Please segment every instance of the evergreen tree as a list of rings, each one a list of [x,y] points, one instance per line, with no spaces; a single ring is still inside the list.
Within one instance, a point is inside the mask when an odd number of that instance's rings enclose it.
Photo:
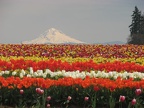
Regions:
[[[135,5],[135,10],[133,11],[132,18],[132,23],[129,27],[130,29],[130,35],[127,42],[129,44],[138,44],[139,45],[144,44],[144,15],[141,14],[141,10],[140,12],[139,10]]]
[[[144,13],[141,17],[140,22],[140,34],[144,34]]]
[[[140,33],[140,23],[141,17],[141,13],[137,7],[135,5],[135,10],[133,11],[132,18],[132,24],[128,27],[130,27],[130,30],[131,34],[136,34]]]

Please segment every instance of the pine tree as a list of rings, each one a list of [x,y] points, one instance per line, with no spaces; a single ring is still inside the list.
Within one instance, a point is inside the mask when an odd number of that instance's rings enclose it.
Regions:
[[[140,19],[140,34],[144,34],[144,14],[143,14]]]
[[[130,30],[130,35],[127,42],[129,44],[136,44],[140,45],[143,44],[144,46],[144,15],[141,14],[141,10],[140,12],[139,10],[135,5],[135,10],[133,11],[132,18],[132,24],[129,26]]]
[[[141,13],[137,7],[135,5],[135,10],[133,11],[132,18],[132,24],[129,26],[131,34],[136,34],[140,33],[140,23],[141,17]]]

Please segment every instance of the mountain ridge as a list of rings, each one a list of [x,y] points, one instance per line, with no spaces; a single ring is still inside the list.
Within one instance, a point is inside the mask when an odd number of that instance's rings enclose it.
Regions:
[[[23,41],[22,44],[89,44],[91,43],[88,43],[83,42],[70,37],[71,36],[68,36],[61,31],[54,28],[51,28],[47,30],[42,34],[40,34],[40,36],[32,40],[28,41]],[[122,44],[127,44],[121,41],[110,41],[108,42],[92,43],[91,44],[102,44],[104,45],[108,44],[110,45],[117,44],[121,45]]]

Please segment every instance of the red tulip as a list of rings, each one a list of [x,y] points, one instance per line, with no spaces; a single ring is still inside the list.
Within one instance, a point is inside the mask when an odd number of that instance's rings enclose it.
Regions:
[[[94,89],[94,91],[99,91],[101,89],[97,86],[95,86]]]

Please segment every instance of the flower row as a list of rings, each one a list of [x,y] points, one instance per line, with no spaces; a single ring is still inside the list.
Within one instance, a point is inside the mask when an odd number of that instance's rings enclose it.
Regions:
[[[11,61],[12,59],[14,60],[18,60],[23,59],[25,62],[25,60],[40,61],[46,61],[51,59],[58,60],[56,61],[61,60],[63,62],[67,62],[71,63],[76,62],[86,62],[92,60],[94,61],[92,62],[99,63],[114,62],[114,61],[129,62],[134,62],[138,64],[144,65],[144,57],[134,58],[112,58],[114,57],[109,58],[97,57],[92,58],[88,58],[82,57],[84,58],[79,57],[75,58],[69,57],[64,57],[56,58],[52,57],[54,58],[42,57],[30,56],[24,57],[20,56],[18,57],[14,56],[6,57],[2,56],[1,55],[0,60],[7,61]]]
[[[76,85],[80,86],[84,88],[87,88],[93,86],[97,89],[105,88],[111,91],[113,91],[117,89],[132,88],[140,88],[144,89],[144,80],[135,81],[133,78],[125,79],[118,78],[115,80],[113,80],[105,78],[89,78],[88,76],[84,79],[78,78],[74,78],[68,77],[60,78],[56,80],[51,79],[37,78],[23,77],[22,79],[18,77],[16,77],[10,76],[12,77],[3,78],[5,77],[0,77],[0,88],[6,88],[13,89],[18,88],[18,89],[34,87],[39,87],[45,89],[47,89],[53,86],[76,86]]]
[[[13,72],[9,71],[2,71],[0,72],[0,76],[6,77],[13,76],[22,78],[25,77],[43,78],[49,78],[56,79],[64,77],[78,78],[85,79],[88,75],[91,78],[107,78],[115,80],[120,77],[123,79],[127,79],[132,78],[137,80],[140,79],[138,80],[144,79],[144,73],[139,72],[135,72],[131,73],[124,71],[126,72],[121,73],[114,71],[109,72],[101,71],[92,71],[88,72],[82,71],[83,72],[77,71],[69,71],[67,72],[64,70],[56,72],[52,72],[51,70],[47,69],[45,71],[41,70],[38,70],[34,72],[32,68],[31,67],[29,71],[22,70],[18,72],[14,71]]]
[[[121,58],[136,57],[134,58],[143,57],[144,53],[144,46],[140,45],[139,46],[137,45],[91,45],[87,44],[77,45],[55,45],[37,44],[33,44],[29,45],[25,44],[0,44],[0,55],[3,56],[36,56],[41,57],[39,56],[52,57],[71,57],[75,58],[76,57],[87,57],[91,58],[96,57],[103,57],[107,58],[112,57]]]
[[[0,60],[0,69],[1,71],[6,70],[12,70],[22,69],[26,70],[30,67],[31,67],[35,70],[34,71],[38,70],[42,70],[49,69],[52,71],[66,70],[67,71],[75,71],[77,70],[82,71],[86,71],[90,72],[92,70],[99,71],[97,70],[102,71],[104,70],[108,72],[111,71],[115,71],[119,72],[124,71],[132,72],[134,71],[143,72],[144,70],[144,65],[142,65],[132,62],[124,62],[118,61],[102,63],[97,64],[92,60],[91,60],[84,62],[79,62],[79,61],[71,63],[67,62],[63,62],[60,60],[56,60],[52,59],[41,61],[36,62],[31,60],[18,59],[18,60],[11,59],[10,61],[6,61]]]
[[[89,107],[96,108],[96,106],[100,107],[109,108],[107,107],[114,108],[128,108],[134,107],[139,108],[141,108],[144,101],[143,100],[144,98],[143,87],[141,86],[144,82],[144,81],[138,82],[131,80],[133,79],[125,80],[117,79],[116,83],[115,84],[112,80],[104,79],[94,79],[96,78],[91,79],[87,77],[87,78],[83,80],[79,79],[74,80],[71,78],[63,78],[58,80],[54,80],[38,78],[26,78],[26,77],[22,79],[12,77],[6,78],[0,77],[1,90],[0,93],[1,98],[0,102],[2,106],[2,104],[10,105],[14,107],[29,107],[46,108],[50,108],[50,106],[57,107],[65,108],[68,107],[72,107],[72,105],[77,105],[81,107]],[[108,84],[106,83],[113,84],[108,86]],[[10,83],[11,80],[14,83]]]

